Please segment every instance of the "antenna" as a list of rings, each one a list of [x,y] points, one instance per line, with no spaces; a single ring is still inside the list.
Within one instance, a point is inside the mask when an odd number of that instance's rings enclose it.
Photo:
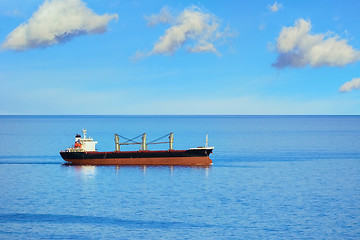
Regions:
[[[85,139],[86,138],[86,134],[87,130],[85,129],[81,130],[83,131],[83,138]]]

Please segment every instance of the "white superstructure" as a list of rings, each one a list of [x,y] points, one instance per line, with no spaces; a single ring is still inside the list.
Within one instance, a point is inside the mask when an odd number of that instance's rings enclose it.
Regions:
[[[75,142],[74,147],[66,149],[70,152],[81,152],[96,151],[95,145],[97,144],[97,141],[93,141],[93,139],[89,137],[87,139],[86,136],[86,129],[83,129],[83,139],[78,133],[75,137]]]

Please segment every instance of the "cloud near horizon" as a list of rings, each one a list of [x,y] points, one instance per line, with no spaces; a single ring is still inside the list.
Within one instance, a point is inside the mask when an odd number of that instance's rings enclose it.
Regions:
[[[340,67],[360,60],[360,52],[349,45],[345,39],[341,39],[340,36],[328,33],[324,34],[310,34],[311,24],[310,20],[298,19],[295,23],[295,27],[283,27],[277,40],[276,50],[279,54],[276,61],[272,66],[277,68],[292,67],[302,67],[309,65],[313,67],[330,66],[336,66]]]
[[[27,22],[23,23],[10,33],[2,44],[2,48],[6,50],[13,50],[20,51],[42,47],[46,47],[65,42],[79,35],[98,34],[106,32],[108,22],[119,17],[117,14],[111,14],[97,15],[91,9],[87,7],[85,3],[80,0],[46,0],[38,9]]]
[[[356,89],[360,89],[360,78],[355,78],[343,84],[339,89],[340,92],[348,92]]]
[[[220,54],[215,46],[215,42],[222,41],[229,37],[233,37],[236,33],[231,33],[228,27],[224,31],[220,31],[220,19],[207,11],[196,6],[192,6],[184,10],[176,16],[173,15],[167,7],[162,8],[159,14],[154,14],[150,16],[146,17],[149,26],[155,26],[161,23],[170,24],[170,26],[154,45],[153,49],[149,52],[137,52],[133,58],[137,59],[156,54],[164,54],[166,55],[173,54],[187,43],[187,51],[191,53],[210,52],[220,55]]]

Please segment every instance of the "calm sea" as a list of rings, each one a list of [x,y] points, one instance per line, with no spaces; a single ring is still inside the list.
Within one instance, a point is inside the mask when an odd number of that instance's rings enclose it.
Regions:
[[[360,239],[360,116],[0,116],[0,239]],[[75,134],[80,133],[83,128],[87,128],[87,135],[98,141],[97,149],[101,151],[114,150],[114,132],[131,138],[146,132],[149,141],[174,131],[174,149],[184,149],[205,145],[205,135],[209,134],[209,145],[216,147],[211,157],[214,163],[210,168],[174,167],[165,167],[66,166],[58,153],[73,144]]]

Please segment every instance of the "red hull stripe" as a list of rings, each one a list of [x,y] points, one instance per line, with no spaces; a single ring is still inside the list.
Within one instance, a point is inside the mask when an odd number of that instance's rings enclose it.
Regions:
[[[203,156],[199,157],[178,157],[156,158],[117,158],[97,159],[63,159],[71,164],[78,165],[172,165],[195,166],[207,166],[212,164],[212,160],[207,156]]]

